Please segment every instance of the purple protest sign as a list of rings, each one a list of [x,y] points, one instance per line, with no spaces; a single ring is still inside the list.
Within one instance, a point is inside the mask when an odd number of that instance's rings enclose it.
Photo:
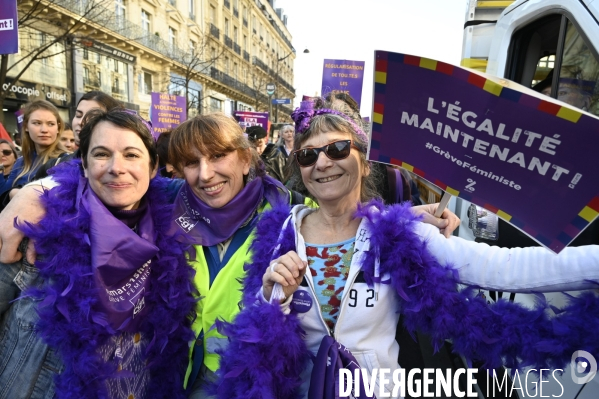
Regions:
[[[152,101],[150,116],[155,135],[157,136],[161,133],[173,129],[187,119],[187,115],[186,98],[183,96],[178,96],[161,93],[151,92],[151,103]]]
[[[349,94],[360,105],[361,99],[365,61],[335,60],[324,59],[323,74],[321,94],[324,97],[333,90],[342,91]]]
[[[22,128],[23,124],[24,113],[22,109],[20,109],[16,111],[15,110],[14,115],[16,119],[16,122],[18,130],[18,137],[21,137]]]
[[[0,54],[13,54],[18,52],[18,25],[17,2],[16,0],[3,0],[0,9]]]
[[[269,121],[269,116],[268,112],[237,111],[235,111],[234,116],[244,131],[246,127],[253,126],[259,126],[263,127],[267,132],[269,129],[268,123]]]
[[[511,82],[505,87],[482,75],[462,68],[428,59],[408,55],[376,51],[374,108],[370,159],[398,165],[412,171],[450,193],[479,205],[497,214],[555,252],[559,252],[579,234],[599,213],[599,176],[596,172],[596,143],[599,138],[599,119],[575,109],[558,104],[547,97],[530,95],[530,90]]]

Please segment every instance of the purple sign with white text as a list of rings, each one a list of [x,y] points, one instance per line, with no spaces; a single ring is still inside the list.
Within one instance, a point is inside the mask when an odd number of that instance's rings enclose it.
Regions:
[[[336,60],[324,59],[323,74],[321,94],[324,97],[332,91],[341,91],[350,95],[360,106],[362,91],[365,61]]]
[[[401,166],[428,180],[448,192],[486,208],[517,227],[553,251],[559,252],[599,215],[599,176],[596,172],[596,144],[599,139],[599,119],[575,109],[557,103],[548,97],[525,94],[526,89],[511,82],[505,87],[482,75],[459,67],[415,56],[377,51],[376,58],[373,120],[370,159]]]
[[[13,54],[18,52],[18,25],[17,2],[16,0],[2,0],[2,4],[0,8],[0,54]]]
[[[177,96],[168,94],[152,92],[151,97],[152,102],[150,116],[153,128],[156,135],[158,135],[166,131],[172,130],[187,119],[187,115],[186,98],[183,96]]]
[[[245,132],[246,127],[253,126],[262,126],[267,132],[269,128],[268,124],[269,118],[268,112],[237,111],[234,111],[234,117]]]

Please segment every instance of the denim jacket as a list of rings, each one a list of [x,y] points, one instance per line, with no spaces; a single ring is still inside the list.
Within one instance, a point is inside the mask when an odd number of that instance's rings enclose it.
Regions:
[[[29,297],[19,297],[26,288],[37,286],[43,283],[36,268],[25,260],[10,264],[0,263],[0,399],[50,399],[54,397],[54,374],[62,372],[63,366],[56,352],[45,344],[38,336],[34,327],[39,319],[36,311],[37,301]]]

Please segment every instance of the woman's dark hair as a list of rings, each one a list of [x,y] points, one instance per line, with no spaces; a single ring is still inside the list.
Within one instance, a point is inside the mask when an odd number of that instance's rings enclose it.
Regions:
[[[83,166],[87,168],[87,157],[92,136],[97,125],[102,122],[108,122],[118,127],[130,130],[137,134],[141,139],[149,154],[150,158],[150,164],[152,171],[156,166],[158,161],[158,157],[153,136],[146,124],[138,114],[122,109],[116,109],[106,112],[99,109],[92,109],[85,115],[83,127],[79,135],[80,141],[80,149]]]
[[[68,131],[68,130],[72,131],[73,129],[72,130],[72,125],[70,123],[66,122],[63,124],[65,125],[63,131]]]
[[[156,141],[156,146],[157,152],[159,159],[159,165],[161,168],[166,166],[166,162],[172,164],[172,162],[169,162],[169,146],[171,134],[170,130],[161,133]]]
[[[86,93],[81,97],[77,103],[77,107],[82,100],[91,101],[95,101],[100,105],[107,111],[117,108],[123,108],[123,104],[119,101],[115,99],[111,96],[101,91],[91,91]]]

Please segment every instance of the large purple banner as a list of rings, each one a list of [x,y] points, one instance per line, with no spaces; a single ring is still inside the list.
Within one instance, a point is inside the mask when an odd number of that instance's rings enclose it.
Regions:
[[[599,119],[532,92],[521,86],[511,83],[506,87],[480,74],[458,67],[428,59],[408,55],[376,51],[374,108],[370,159],[398,165],[413,171],[448,192],[491,210],[555,252],[559,252],[579,234],[599,213],[599,176],[596,172],[596,144],[599,139]]]
[[[18,52],[18,27],[17,4],[17,0],[2,0],[0,8],[0,54],[13,54]]]
[[[246,127],[253,126],[260,126],[267,130],[268,132],[269,128],[268,124],[269,120],[269,116],[268,112],[237,111],[235,111],[233,115],[245,132]]]
[[[152,102],[150,116],[153,127],[156,135],[166,131],[172,130],[187,119],[187,115],[186,98],[183,96],[178,96],[161,93],[151,92],[151,99]]]
[[[333,90],[338,91],[342,91],[351,95],[360,106],[362,91],[365,61],[335,60],[324,59],[323,74],[321,94],[324,97]]]

